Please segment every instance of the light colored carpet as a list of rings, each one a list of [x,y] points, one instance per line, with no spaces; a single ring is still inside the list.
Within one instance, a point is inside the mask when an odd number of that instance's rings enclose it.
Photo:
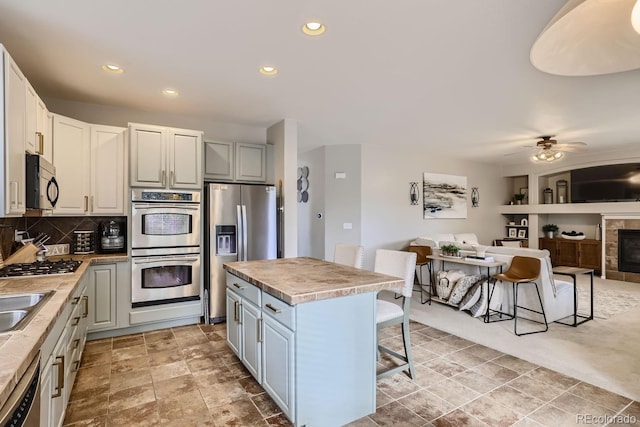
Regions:
[[[486,324],[480,319],[473,318],[466,312],[461,312],[452,307],[436,303],[422,305],[416,297],[412,302],[411,311],[411,319],[475,342],[504,352],[636,400],[640,400],[640,305],[628,307],[626,312],[616,314],[610,309],[608,319],[596,318],[577,327],[566,326],[554,323],[549,324],[549,332],[518,337],[513,334],[513,321],[509,321]],[[640,299],[640,284],[607,280],[594,278],[595,296],[608,294],[604,290],[628,294]],[[584,286],[589,277],[579,277],[579,286]]]
[[[609,319],[610,317],[624,313],[630,310],[640,304],[640,295],[629,292],[624,292],[615,290],[598,288],[594,292],[594,317],[601,319]],[[578,298],[578,312],[583,315],[587,315],[590,310],[590,292],[588,283],[581,283],[578,288],[579,289]]]

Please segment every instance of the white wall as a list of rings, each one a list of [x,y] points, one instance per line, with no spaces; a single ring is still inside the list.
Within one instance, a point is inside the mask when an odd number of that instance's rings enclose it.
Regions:
[[[298,158],[297,123],[291,119],[285,119],[267,128],[267,142],[273,145],[274,149],[274,174],[276,186],[282,181],[282,195],[284,203],[284,250],[283,257],[295,257],[298,253],[297,195],[297,168]]]
[[[365,268],[372,269],[375,248],[402,249],[418,236],[425,236],[440,232],[475,232],[482,244],[491,244],[492,240],[504,235],[505,218],[498,212],[498,206],[505,203],[504,197],[508,192],[507,183],[499,166],[460,160],[440,155],[434,155],[428,146],[418,146],[411,148],[396,146],[377,147],[364,145],[362,149],[362,243],[365,248]],[[422,208],[423,197],[420,193],[420,205],[410,205],[409,194],[409,183],[413,181],[419,182],[420,190],[424,172],[467,176],[467,185],[470,193],[470,187],[479,187],[479,207],[471,207],[470,195],[467,197],[468,215],[467,219],[423,219]]]
[[[47,108],[52,112],[89,123],[125,127],[129,122],[150,124],[204,131],[204,140],[214,139],[222,141],[256,143],[266,143],[267,127],[250,126],[212,121],[204,117],[187,116],[174,114],[150,112],[119,107],[83,103],[52,98],[44,98]]]
[[[309,199],[307,203],[298,203],[298,256],[307,256],[324,259],[325,251],[325,186],[324,182],[325,178],[325,147],[319,148],[299,155],[299,167],[306,166],[309,168]]]

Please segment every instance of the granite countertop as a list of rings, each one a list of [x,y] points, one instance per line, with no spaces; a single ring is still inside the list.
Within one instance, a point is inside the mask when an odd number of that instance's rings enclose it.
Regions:
[[[224,263],[224,268],[229,272],[245,280],[277,298],[293,305],[313,301],[382,290],[399,290],[404,283],[403,279],[338,264],[308,257],[299,257],[270,260],[235,262]]]
[[[62,258],[80,259],[84,261],[75,272],[71,274],[33,277],[27,278],[0,278],[0,295],[55,291],[53,295],[38,310],[32,319],[23,329],[4,333],[0,333],[0,408],[4,405],[15,386],[39,351],[49,332],[62,312],[81,279],[86,272],[89,265],[103,263],[126,262],[130,258],[125,254],[115,254],[103,255],[93,254],[91,255],[66,255]]]

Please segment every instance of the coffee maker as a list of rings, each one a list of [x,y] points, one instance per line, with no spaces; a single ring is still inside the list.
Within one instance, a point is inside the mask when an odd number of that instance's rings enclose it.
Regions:
[[[125,252],[125,238],[123,232],[123,228],[119,223],[114,220],[108,220],[110,221],[105,221],[100,224],[100,252],[104,253]]]

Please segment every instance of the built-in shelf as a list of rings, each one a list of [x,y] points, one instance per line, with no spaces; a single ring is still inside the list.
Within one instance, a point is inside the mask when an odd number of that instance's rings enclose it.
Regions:
[[[577,203],[555,204],[538,204],[516,205],[504,205],[499,208],[500,214],[605,214],[640,213],[640,202],[614,202],[612,203]]]

